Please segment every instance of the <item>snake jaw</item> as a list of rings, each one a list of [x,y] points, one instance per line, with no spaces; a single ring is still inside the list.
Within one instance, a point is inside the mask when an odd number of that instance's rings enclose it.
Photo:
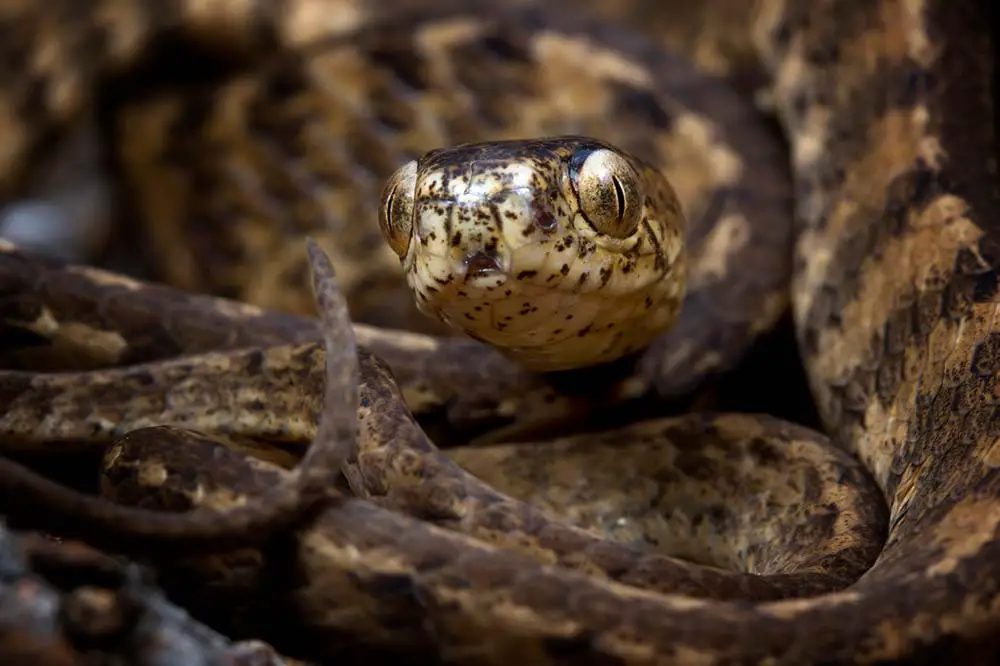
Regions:
[[[684,293],[683,216],[665,203],[673,200],[673,191],[662,177],[606,144],[579,137],[487,143],[433,151],[418,160],[412,193],[412,234],[403,264],[419,310],[495,348],[533,370],[552,371],[611,361],[640,349],[675,321]]]

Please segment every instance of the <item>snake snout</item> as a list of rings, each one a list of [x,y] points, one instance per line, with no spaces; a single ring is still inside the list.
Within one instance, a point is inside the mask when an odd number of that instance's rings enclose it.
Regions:
[[[668,185],[611,147],[575,138],[555,138],[550,140],[494,142],[433,152],[422,158],[416,170],[402,172],[408,179],[413,171],[412,242],[405,264],[407,279],[421,311],[510,355],[532,370],[555,371],[609,361],[638,350],[675,321],[684,292],[683,266],[674,260],[682,245]]]

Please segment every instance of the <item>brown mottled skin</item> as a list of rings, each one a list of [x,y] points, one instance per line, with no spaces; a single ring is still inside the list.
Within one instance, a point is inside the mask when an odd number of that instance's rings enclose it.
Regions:
[[[251,3],[157,6],[95,2],[82,15],[116,22],[106,34],[94,18],[78,41],[57,41],[75,15],[68,0],[43,13],[27,3],[0,1],[0,41],[28,70],[0,77],[0,131],[12,138],[0,164],[0,192],[14,196],[52,130],[75,118],[94,94],[108,117],[102,125],[166,282],[275,307],[289,282],[246,279],[304,263],[304,237],[330,223],[356,225],[326,246],[358,322],[385,323],[365,317],[364,288],[349,275],[355,266],[391,268],[364,257],[381,180],[402,162],[441,145],[528,135],[590,134],[662,167],[688,213],[689,292],[678,326],[606,377],[576,387],[519,369],[493,350],[459,338],[428,338],[356,324],[358,376],[326,380],[327,398],[358,383],[357,444],[329,505],[292,531],[294,575],[278,592],[316,655],[332,660],[364,646],[460,664],[779,664],[992,663],[1000,657],[1000,482],[996,419],[998,216],[991,21],[971,0],[757,2],[744,23],[791,151],[792,181],[781,165],[783,147],[725,78],[731,70],[700,73],[658,47],[606,25],[531,7],[505,14],[436,5],[380,23],[331,1],[284,2],[285,13]],[[214,442],[218,436],[309,443],[331,411],[320,405],[324,353],[313,321],[37,259],[6,245],[0,255],[0,307],[8,368],[0,376],[5,446],[108,446],[105,492],[123,504],[201,505],[225,512],[277,485],[286,472]],[[439,409],[455,420],[506,414],[528,424],[574,414],[652,390],[673,396],[737,362],[753,337],[774,324],[790,294],[798,340],[826,437],[766,416],[695,414],[540,442],[439,452],[413,417]],[[165,49],[207,48],[226,56],[225,84],[173,79],[153,55]],[[4,510],[47,505],[47,489],[3,466],[0,475]],[[43,66],[77,86],[37,86]],[[40,43],[78,51],[63,57],[35,58]],[[145,543],[169,543],[171,535],[149,533]],[[85,352],[87,363],[70,363],[68,349]],[[785,215],[794,190],[795,224]],[[116,74],[105,89],[96,72]],[[119,522],[122,539],[138,528]]]

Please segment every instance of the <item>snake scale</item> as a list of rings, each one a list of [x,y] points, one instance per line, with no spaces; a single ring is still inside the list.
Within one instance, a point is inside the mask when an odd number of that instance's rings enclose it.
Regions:
[[[4,0],[0,4],[0,131],[4,135],[0,187],[6,201],[30,191],[46,155],[72,128],[93,122],[132,221],[122,233],[146,249],[159,284],[41,258],[5,243],[0,254],[4,361],[0,431],[9,452],[107,446],[104,490],[120,504],[215,509],[214,520],[144,535],[163,546],[193,525],[212,526],[269,489],[294,489],[296,444],[345,462],[318,512],[290,528],[296,577],[273,586],[320,658],[336,660],[360,645],[461,664],[777,664],[992,663],[1000,652],[1000,481],[996,409],[1000,338],[992,329],[997,310],[998,216],[991,15],[970,0],[708,2],[702,10],[654,9],[668,27],[661,39],[691,55],[696,65],[608,20],[632,9],[633,24],[656,29],[643,3],[590,3],[601,18],[535,3],[388,2],[367,7],[341,0],[145,3],[138,0],[32,3]],[[634,155],[666,175],[686,215],[687,291],[676,325],[644,349],[607,367],[539,374],[475,340],[449,336],[417,313],[396,257],[377,231],[382,183],[400,166],[434,148],[475,141],[568,135],[594,136],[614,147],[605,165]],[[641,395],[678,396],[734,365],[789,306],[825,434],[762,415],[694,413],[527,443],[501,443]],[[507,423],[476,446],[439,450],[416,419],[435,412],[458,424],[500,415]],[[21,491],[53,507],[53,488],[19,477],[4,464],[0,477],[5,514],[17,513]],[[357,366],[321,251],[305,249],[308,236],[328,253],[356,324]],[[768,92],[787,142],[784,146],[747,100],[748,90]],[[131,515],[125,507],[95,500],[90,517]],[[116,523],[105,547],[142,530],[139,524]],[[542,307],[518,314],[553,332]],[[357,390],[356,439],[343,417]],[[313,274],[324,326],[311,319]],[[768,75],[760,81],[742,74],[754,58]],[[491,169],[526,164],[508,152]],[[86,536],[90,521],[61,526]],[[679,36],[685,19],[705,30]]]

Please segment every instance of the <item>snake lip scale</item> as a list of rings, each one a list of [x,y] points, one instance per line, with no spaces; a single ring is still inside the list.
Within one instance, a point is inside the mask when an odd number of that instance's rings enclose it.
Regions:
[[[12,451],[102,450],[102,498],[88,498],[0,458],[0,503],[6,516],[89,536],[101,547],[149,556],[166,570],[184,553],[190,577],[223,600],[247,598],[247,585],[289,611],[293,647],[327,662],[361,654],[462,664],[989,664],[1000,658],[1000,483],[997,411],[1000,197],[997,192],[993,10],[970,0],[710,1],[701,10],[589,0],[586,13],[542,3],[429,0],[150,3],[142,0],[1,0],[0,195],[7,204],[42,187],[47,150],[76,127],[95,132],[131,238],[152,274],[148,280],[38,257],[7,243],[0,245],[1,441]],[[558,432],[590,410],[615,410],[631,397],[673,398],[728,370],[789,309],[823,432],[765,415],[696,412],[574,434]],[[433,414],[458,423],[499,416],[513,423],[476,446],[439,449],[417,419]],[[632,287],[664,289],[648,331],[582,315],[604,293],[622,314],[639,311]],[[771,106],[784,140],[746,99],[748,80]],[[488,299],[490,286],[526,290],[516,312]],[[480,339],[452,335],[420,310],[440,315]],[[587,320],[563,346],[567,313]],[[548,425],[558,436],[506,443]],[[267,516],[271,490],[290,511]],[[196,57],[198,76],[177,72]],[[588,366],[609,361],[611,379]],[[547,371],[569,371],[562,385]]]

